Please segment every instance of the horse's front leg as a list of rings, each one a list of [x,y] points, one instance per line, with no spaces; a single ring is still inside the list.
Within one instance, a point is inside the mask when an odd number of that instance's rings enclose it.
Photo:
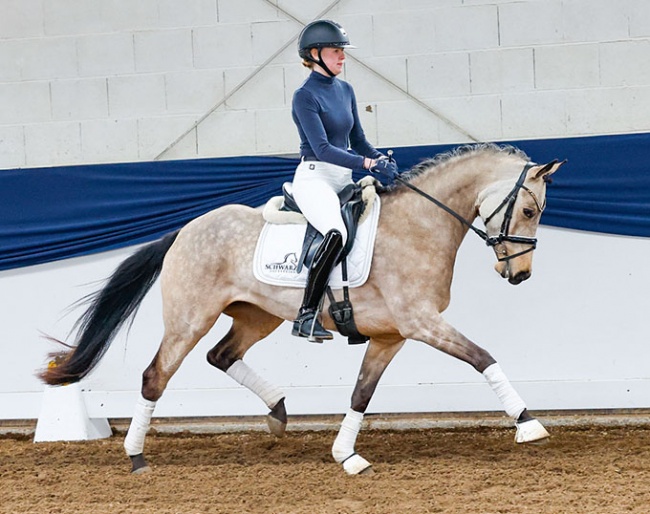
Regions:
[[[365,412],[380,379],[384,371],[395,355],[403,347],[404,339],[399,338],[381,340],[371,339],[367,348],[352,396],[351,407],[346,414],[332,448],[332,454],[337,463],[341,463],[347,474],[358,474],[371,472],[371,464],[365,459],[356,453],[354,448],[358,434],[360,430]]]
[[[434,323],[430,324],[428,329],[418,328],[408,332],[408,338],[424,342],[448,354],[472,365],[476,370],[482,374],[503,405],[505,412],[515,421],[516,429],[515,442],[520,443],[529,443],[547,439],[549,434],[540,422],[529,413],[523,400],[516,391],[495,359],[485,350],[468,339],[438,315]]]

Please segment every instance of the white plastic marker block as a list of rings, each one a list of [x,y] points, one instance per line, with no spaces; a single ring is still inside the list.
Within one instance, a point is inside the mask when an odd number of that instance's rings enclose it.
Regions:
[[[90,440],[106,438],[112,436],[112,431],[106,418],[89,418],[87,412],[83,398],[80,383],[75,383],[62,386],[46,386],[43,395],[42,404],[34,436],[34,442],[61,441],[73,441]]]

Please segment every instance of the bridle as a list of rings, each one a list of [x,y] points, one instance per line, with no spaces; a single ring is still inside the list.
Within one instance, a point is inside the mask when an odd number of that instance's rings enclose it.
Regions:
[[[534,192],[524,185],[527,173],[536,163],[528,162],[524,167],[517,181],[512,189],[503,200],[483,222],[486,226],[493,217],[505,208],[504,216],[498,235],[490,236],[484,231],[478,228],[443,203],[429,195],[398,175],[394,177],[394,180],[413,190],[451,215],[478,235],[488,246],[493,248],[505,242],[528,245],[528,248],[512,255],[497,256],[498,262],[507,261],[533,251],[537,244],[537,238],[508,234],[516,200],[520,190],[524,190],[531,195],[540,213],[545,209],[545,202],[541,205]]]

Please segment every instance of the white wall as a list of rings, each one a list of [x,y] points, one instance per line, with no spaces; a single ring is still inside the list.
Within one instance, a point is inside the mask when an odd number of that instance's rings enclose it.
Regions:
[[[0,168],[153,160],[176,141],[162,159],[297,152],[297,136],[290,118],[290,94],[306,75],[295,55],[295,39],[304,23],[335,2],[326,16],[344,23],[358,49],[350,51],[345,76],[355,85],[365,131],[376,146],[393,146],[465,142],[469,139],[504,140],[649,131],[647,108],[650,98],[650,4],[644,0],[339,0],[184,0],[0,0]],[[448,320],[495,355],[533,409],[650,407],[645,286],[649,281],[647,240],[542,228],[533,279],[514,289],[492,272],[492,257],[483,244],[470,238],[461,251]],[[94,288],[86,284],[106,276],[131,250],[125,250],[0,273],[0,343],[4,373],[0,373],[0,419],[37,417],[43,387],[32,375],[55,347],[39,337],[39,330],[63,339],[76,316],[61,316],[67,306]],[[342,339],[318,347],[291,337],[285,325],[250,353],[249,360],[263,375],[285,388],[291,413],[344,412],[364,347],[347,347]],[[376,411],[446,411],[499,409],[496,399],[473,369],[416,343],[409,343],[389,368],[369,409]],[[156,288],[145,301],[128,339],[118,338],[95,374],[84,384],[91,416],[130,416],[143,370],[151,359],[162,333]],[[185,362],[159,406],[157,415],[207,415],[263,413],[263,405],[205,362],[204,355],[228,326],[224,319]]]
[[[650,4],[644,0],[390,0],[313,0],[309,2],[293,0],[141,0],[0,0],[0,168],[47,166],[80,163],[152,160],[188,131],[162,158],[292,153],[297,151],[297,135],[290,117],[291,94],[306,75],[296,56],[295,40],[302,26],[332,4],[336,5],[325,15],[344,23],[358,49],[350,51],[345,75],[356,87],[362,119],[370,140],[381,147],[468,141],[468,135],[479,140],[505,140],[646,131],[650,126],[645,107],[650,101]],[[192,130],[194,123],[219,106]]]
[[[494,257],[482,241],[470,234],[461,247],[447,320],[497,358],[531,409],[573,409],[650,408],[650,383],[649,354],[650,326],[647,321],[647,285],[650,281],[650,249],[646,239],[592,234],[541,227],[532,279],[514,288],[493,272]],[[38,417],[43,387],[32,374],[46,363],[46,355],[57,347],[39,336],[40,330],[62,340],[77,316],[62,314],[70,304],[95,288],[90,284],[108,275],[133,249],[124,250],[0,273],[0,318],[3,372],[0,376],[0,419],[25,419]],[[288,409],[292,414],[342,413],[347,409],[365,346],[348,346],[341,337],[319,346],[291,336],[287,323],[251,350],[246,359],[259,372],[286,392]],[[408,342],[388,369],[369,407],[371,412],[466,411],[499,410],[501,406],[481,376],[470,367],[420,343]],[[98,368],[83,384],[90,416],[130,417],[139,390],[141,373],[154,355],[162,335],[159,292],[156,285],[143,304],[128,338],[121,333]],[[229,321],[224,317],[186,360],[158,405],[156,416],[244,415],[266,413],[265,405],[205,361],[205,354],[227,330]]]

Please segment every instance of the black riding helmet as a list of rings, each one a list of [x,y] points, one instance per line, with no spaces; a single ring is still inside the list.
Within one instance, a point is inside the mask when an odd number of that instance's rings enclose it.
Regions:
[[[321,49],[327,47],[350,48],[356,48],[350,42],[348,35],[344,28],[339,24],[330,20],[317,20],[306,25],[300,34],[298,42],[299,55],[302,59],[316,63],[324,69],[332,78],[334,75],[326,66],[321,57]],[[315,60],[311,55],[310,51],[313,47],[318,49],[318,60]]]

